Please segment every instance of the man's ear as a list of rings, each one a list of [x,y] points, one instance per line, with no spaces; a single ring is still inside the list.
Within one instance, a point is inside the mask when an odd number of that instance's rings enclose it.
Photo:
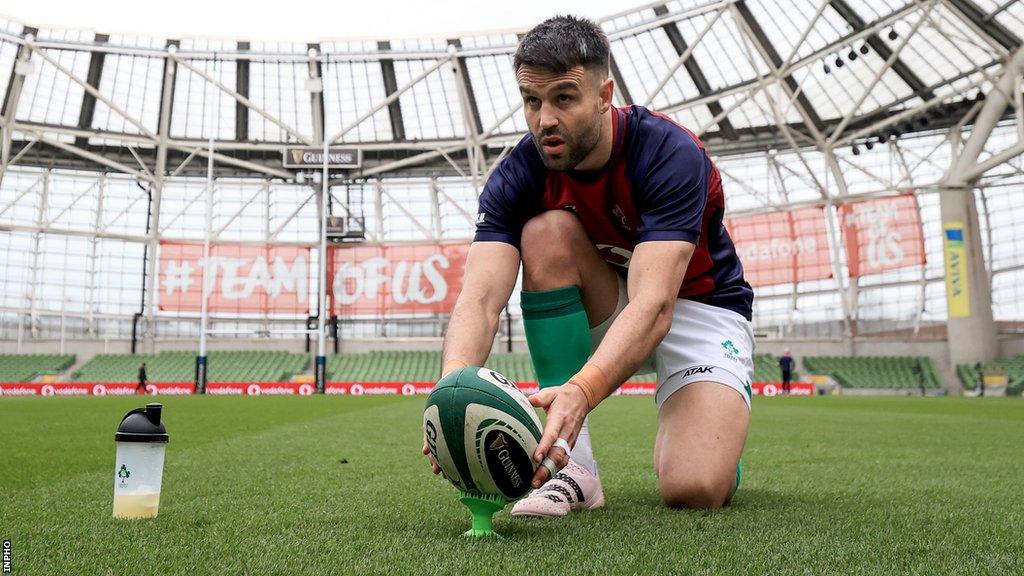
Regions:
[[[612,97],[614,89],[614,80],[609,76],[602,80],[599,91],[600,105],[600,110],[602,114],[608,111],[608,110],[612,104]]]

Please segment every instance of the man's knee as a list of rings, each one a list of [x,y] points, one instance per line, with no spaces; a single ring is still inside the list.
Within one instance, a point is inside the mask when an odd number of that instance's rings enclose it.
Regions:
[[[580,248],[579,241],[587,239],[580,223],[575,215],[565,210],[550,210],[533,217],[523,227],[520,245],[521,257],[524,268],[524,274],[528,277],[537,273],[551,275],[560,270],[567,272],[574,269],[574,251]]]
[[[566,210],[548,210],[528,220],[523,228],[522,233],[521,245],[524,256],[542,257],[546,255],[558,254],[562,252],[568,253],[573,241],[581,238],[582,226],[574,214]]]
[[[660,496],[665,505],[672,508],[712,509],[722,507],[727,503],[734,487],[735,476],[693,471],[684,472],[673,470],[660,470],[658,475]]]

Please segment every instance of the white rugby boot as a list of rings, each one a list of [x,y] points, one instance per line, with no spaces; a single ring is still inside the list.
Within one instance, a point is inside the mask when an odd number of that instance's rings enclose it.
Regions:
[[[513,517],[536,517],[540,518],[563,517],[571,511],[601,508],[604,504],[603,491],[599,477],[570,458],[569,464],[543,485],[516,503],[510,512]]]

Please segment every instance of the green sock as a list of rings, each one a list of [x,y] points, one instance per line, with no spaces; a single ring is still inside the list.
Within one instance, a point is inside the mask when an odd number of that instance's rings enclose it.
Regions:
[[[591,354],[591,341],[589,324],[578,286],[571,286],[564,288],[535,292],[521,291],[521,305],[523,313],[523,322],[532,361],[540,388],[562,385],[583,367]]]

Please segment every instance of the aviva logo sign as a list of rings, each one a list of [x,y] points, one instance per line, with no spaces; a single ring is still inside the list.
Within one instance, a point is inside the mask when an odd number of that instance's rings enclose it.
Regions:
[[[944,223],[943,229],[948,313],[950,317],[970,317],[969,285],[966,249],[964,239],[965,230],[963,222],[951,221]]]

